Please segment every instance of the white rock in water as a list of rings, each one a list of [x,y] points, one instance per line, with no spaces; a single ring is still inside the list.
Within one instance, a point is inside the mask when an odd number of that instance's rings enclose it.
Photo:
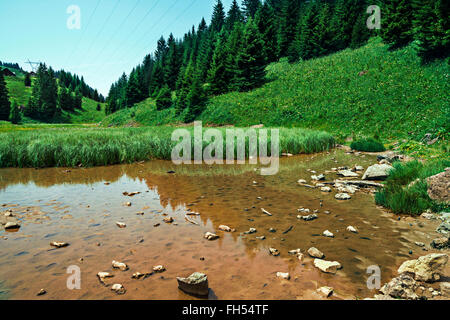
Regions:
[[[289,254],[293,255],[297,255],[301,253],[301,249],[299,248],[297,249],[291,250],[290,249]]]
[[[274,248],[269,248],[269,253],[274,256],[278,256],[280,254],[278,250]]]
[[[169,216],[170,217],[166,217],[162,220],[166,223],[173,223],[174,221],[174,219],[173,218]]]
[[[232,232],[232,229],[228,226],[224,225],[220,225],[219,228],[219,230],[227,232]]]
[[[347,200],[351,199],[351,196],[345,193],[339,193],[335,195],[335,198],[338,200]]]
[[[364,167],[360,166],[355,166],[354,170],[355,168],[355,171],[363,171],[364,169]]]
[[[312,175],[311,178],[312,180],[319,181],[325,180],[325,175],[323,174],[319,174],[321,175]]]
[[[332,189],[330,187],[326,186],[325,187],[321,187],[321,192],[332,192]]]
[[[205,239],[210,240],[215,240],[219,238],[219,236],[215,234],[210,232],[206,232],[204,236]]]
[[[376,164],[374,165],[369,167],[366,171],[362,178],[364,180],[382,180],[388,177],[389,176],[389,172],[393,169],[393,167],[387,164]]]
[[[126,224],[121,222],[116,222],[116,225],[120,228],[125,228],[126,226]]]
[[[357,177],[360,175],[356,173],[349,170],[339,170],[337,174],[344,177]]]
[[[157,265],[159,266],[154,266],[153,269],[154,272],[164,272],[166,270],[164,266],[162,265]]]
[[[207,275],[199,272],[195,272],[186,278],[181,277],[177,277],[178,284],[178,288],[183,291],[187,293],[199,296],[207,296],[209,292],[208,282]]]
[[[272,214],[263,208],[261,208],[261,211],[265,214],[269,216],[272,216]]]
[[[99,272],[97,275],[97,276],[102,284],[105,284],[105,279],[107,278],[111,278],[115,276],[113,275],[108,272]]]
[[[125,293],[126,291],[122,284],[113,284],[111,288],[111,290],[115,292],[116,294],[120,294],[120,295]]]
[[[250,230],[244,232],[244,234],[252,234],[257,232],[257,229],[253,228],[248,229]]]
[[[419,259],[406,261],[398,268],[398,273],[401,274],[405,273],[414,275],[414,279],[418,281],[429,282],[436,281],[440,279],[442,272],[448,261],[448,255],[443,253],[435,253],[424,256],[417,258]]]
[[[330,273],[334,274],[338,271],[337,270],[342,268],[341,264],[339,262],[335,261],[327,261],[320,259],[314,259],[314,266],[326,273]]]
[[[128,270],[128,266],[124,263],[116,261],[112,261],[112,267],[118,269],[122,270],[120,271],[124,271]]]
[[[61,248],[69,246],[69,244],[65,242],[51,242],[50,245],[57,248]]]
[[[307,182],[307,181],[303,179],[299,179],[297,182],[297,183],[302,184],[306,184]]]
[[[20,228],[20,225],[18,223],[14,222],[7,222],[5,225],[5,229],[16,229]]]
[[[321,251],[314,247],[312,247],[307,251],[310,256],[314,258],[323,259],[325,256]]]
[[[334,236],[335,235],[328,230],[326,230],[323,232],[323,236],[333,238]]]
[[[335,290],[331,287],[326,286],[322,287],[318,289],[317,288],[317,292],[324,296],[328,298],[329,297],[333,294],[333,290]]]
[[[290,274],[289,273],[277,272],[277,277],[280,278],[287,280],[291,279],[290,278]]]
[[[353,233],[358,233],[358,231],[355,227],[351,226],[348,226],[346,230]]]

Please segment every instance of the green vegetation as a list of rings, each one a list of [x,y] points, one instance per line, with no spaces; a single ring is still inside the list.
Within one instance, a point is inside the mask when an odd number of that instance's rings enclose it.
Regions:
[[[8,92],[4,78],[3,72],[0,68],[0,120],[8,120],[10,115],[10,103],[9,99]]]
[[[363,139],[360,139],[353,142],[350,144],[351,149],[358,151],[371,152],[382,152],[386,150],[386,149],[382,143],[372,138],[367,138]]]
[[[70,128],[64,127],[38,130],[17,130],[0,133],[0,167],[63,167],[107,165],[153,159],[171,159],[171,153],[173,148],[177,143],[170,140],[174,127],[118,128],[103,129],[95,128]],[[294,154],[319,152],[332,148],[335,144],[334,138],[329,134],[324,132],[299,129],[280,129],[280,152],[289,152]],[[225,129],[220,129],[225,137]],[[204,147],[208,144],[204,141]],[[192,127],[187,130],[193,131]]]
[[[413,161],[404,163],[398,162],[394,163],[394,167],[386,181],[386,184],[384,189],[376,193],[375,198],[376,203],[390,209],[395,213],[400,214],[412,214],[416,215],[421,213],[428,209],[431,209],[436,212],[449,208],[444,205],[438,203],[429,198],[427,191],[428,188],[426,178],[441,172],[450,166],[450,160],[442,160],[440,161],[431,161],[425,164],[418,161]]]

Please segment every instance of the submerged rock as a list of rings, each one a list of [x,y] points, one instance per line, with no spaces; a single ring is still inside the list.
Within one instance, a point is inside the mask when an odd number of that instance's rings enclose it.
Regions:
[[[186,278],[181,277],[177,277],[178,284],[178,288],[186,293],[195,295],[200,296],[207,296],[209,292],[208,280],[207,275],[199,272],[195,272]]]
[[[315,181],[320,181],[325,180],[325,175],[323,174],[319,174],[321,175],[313,175],[312,174],[311,179]]]
[[[273,248],[269,248],[269,253],[273,256],[277,256],[281,253],[279,253],[278,249]]]
[[[335,274],[337,271],[338,270],[342,268],[341,264],[339,262],[335,261],[328,261],[320,259],[314,259],[314,266],[321,270],[322,272]]]
[[[320,188],[321,192],[332,192],[332,189],[329,187],[325,186]]]
[[[166,217],[162,220],[166,223],[173,223],[174,221],[175,220],[171,217]]]
[[[305,221],[310,221],[314,220],[318,218],[318,215],[316,214],[310,214],[312,215],[302,216],[297,216],[297,218],[302,219]]]
[[[166,271],[166,268],[162,265],[158,265],[153,267],[153,271],[156,272],[160,273]]]
[[[61,248],[69,246],[69,244],[65,242],[50,242],[50,245],[57,248]]]
[[[323,232],[323,236],[327,237],[334,238],[334,234],[329,231],[330,230],[326,230]]]
[[[335,198],[338,200],[347,200],[351,199],[351,196],[346,193],[339,193],[335,195]]]
[[[401,274],[405,273],[407,274],[411,274],[416,281],[431,282],[436,281],[440,279],[442,271],[448,261],[448,254],[437,254],[435,253],[424,256],[417,258],[419,259],[406,261],[402,264],[398,270],[398,273]]]
[[[20,228],[20,224],[16,222],[7,222],[5,225],[5,230],[19,229]]]
[[[393,168],[392,166],[385,164],[376,164],[371,166],[366,170],[366,171],[362,179],[365,180],[383,180],[388,177],[389,173]]]
[[[252,234],[257,232],[257,229],[253,228],[248,229],[250,230],[244,232],[244,234]]]
[[[224,225],[221,225],[217,228],[220,230],[226,232],[232,232],[233,229],[228,226]]]
[[[113,262],[112,260],[112,267],[114,268],[122,270],[120,271],[124,271],[128,270],[128,266],[124,263],[120,262],[114,260]]]
[[[287,280],[290,280],[290,275],[289,273],[277,272],[277,277],[280,278]]]
[[[153,273],[154,272],[148,273],[143,273],[137,272],[132,275],[132,279],[144,279],[152,275]]]
[[[121,222],[116,222],[116,225],[120,228],[125,228],[126,226],[126,224]]]
[[[356,173],[349,170],[341,170],[339,171],[338,171],[337,175],[345,177],[357,177],[360,175]]]
[[[97,275],[97,276],[102,284],[105,284],[105,281],[107,278],[111,278],[115,276],[113,275],[108,272],[99,272]]]
[[[335,290],[331,287],[325,286],[320,288],[319,289],[318,287],[317,292],[327,298],[331,296],[333,294],[333,290]]]
[[[41,296],[46,294],[48,292],[44,289],[40,289],[40,290],[37,294],[37,296]]]
[[[219,238],[219,236],[215,234],[210,232],[206,232],[204,236],[205,239],[210,240],[215,240]]]
[[[261,211],[265,214],[269,216],[272,216],[272,214],[263,208],[261,208]]]
[[[351,226],[348,226],[346,230],[353,233],[358,233],[358,231],[355,227]]]
[[[126,291],[122,284],[113,284],[111,288],[111,290],[115,292],[115,293],[120,295],[125,294]]]
[[[314,258],[323,259],[325,256],[321,251],[314,247],[312,247],[307,251],[310,256]]]

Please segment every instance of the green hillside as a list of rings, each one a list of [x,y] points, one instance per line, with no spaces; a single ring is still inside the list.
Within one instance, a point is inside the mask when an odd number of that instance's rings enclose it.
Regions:
[[[97,102],[88,98],[83,98],[82,109],[71,112],[63,111],[62,117],[56,122],[77,124],[86,123],[99,123],[105,116],[104,112],[105,104],[100,102],[101,107],[101,111],[97,111]],[[24,86],[24,75],[16,70],[9,69],[16,73],[17,77],[7,76],[5,79],[7,85],[10,101],[15,100],[19,105],[26,106],[32,93],[32,88]],[[38,123],[40,122],[27,117],[23,117],[23,123]],[[34,81],[33,77],[31,81]]]

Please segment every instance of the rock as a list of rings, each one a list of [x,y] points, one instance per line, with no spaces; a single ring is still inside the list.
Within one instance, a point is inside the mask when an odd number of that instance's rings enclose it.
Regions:
[[[132,279],[143,279],[147,278],[147,277],[152,275],[154,273],[143,273],[137,272],[132,275]]]
[[[220,230],[226,232],[232,232],[232,229],[228,226],[224,225],[221,225],[217,228]]]
[[[345,177],[359,177],[359,174],[356,173],[349,170],[341,170],[337,172],[337,175]]]
[[[274,248],[269,248],[269,253],[273,256],[278,256],[280,254],[278,250]]]
[[[116,222],[116,225],[120,228],[126,228],[126,224],[121,222]]]
[[[205,239],[210,240],[215,240],[219,238],[219,236],[215,234],[210,232],[206,232],[204,236]]]
[[[113,284],[111,288],[111,290],[115,292],[117,294],[121,295],[125,293],[126,291],[122,284]]]
[[[357,186],[347,185],[343,185],[339,183],[336,183],[335,186],[339,192],[340,193],[346,193],[355,194],[356,192],[359,188]]]
[[[154,272],[156,272],[160,273],[166,271],[165,267],[162,265],[157,265],[159,266],[154,266],[153,269]]]
[[[449,296],[450,298],[450,282],[442,282],[440,285],[440,289],[443,296],[448,298]]]
[[[425,243],[419,242],[415,242],[416,245],[420,247],[425,247]]]
[[[160,223],[157,223],[152,226],[154,227],[159,227],[160,225]]]
[[[355,166],[354,169],[354,171],[364,171],[364,167],[362,166]]]
[[[430,244],[432,248],[439,249],[444,249],[449,247],[450,245],[450,238],[446,237],[441,237],[439,238],[435,238]]]
[[[326,187],[321,187],[320,191],[321,190],[323,192],[330,192],[333,190],[329,187],[324,186]]]
[[[261,240],[265,240],[266,239],[265,236],[259,236],[261,237],[256,237],[256,239]]]
[[[392,166],[385,164],[376,164],[369,167],[364,174],[362,178],[362,180],[383,180],[388,177],[390,170],[392,170]]]
[[[314,258],[323,259],[325,256],[321,251],[314,247],[312,247],[307,251],[310,256]]]
[[[272,228],[271,229],[270,227],[269,232],[274,233],[276,232],[276,229]]]
[[[41,296],[46,294],[48,292],[44,289],[40,289],[40,290],[37,294],[37,296]]]
[[[445,171],[430,177],[426,179],[428,186],[428,194],[430,198],[437,201],[449,203],[450,201],[450,168],[446,168]]]
[[[244,234],[252,234],[257,232],[258,231],[254,228],[250,228],[249,230],[244,232]]]
[[[339,193],[335,195],[335,198],[338,200],[347,200],[351,199],[351,196],[346,193]]]
[[[281,278],[286,280],[290,280],[290,275],[289,273],[277,272],[277,274],[276,274],[278,278]]]
[[[115,276],[113,275],[108,272],[99,272],[97,275],[97,276],[102,284],[105,284],[105,281],[107,278],[111,278]]]
[[[398,273],[401,274],[405,273],[413,275],[415,280],[420,281],[427,282],[431,282],[439,280],[441,275],[442,270],[445,266],[448,260],[448,254],[437,254],[435,253],[424,256],[417,258],[419,259],[406,261],[402,264],[398,270]]]
[[[302,184],[306,184],[307,182],[307,181],[303,179],[299,179],[297,182],[297,183]]]
[[[69,244],[65,242],[51,242],[50,245],[57,248],[61,248],[69,246]]]
[[[321,294],[322,295],[327,298],[331,296],[333,294],[333,290],[335,290],[331,287],[325,286],[323,287],[322,287],[318,289],[317,288],[317,292]]]
[[[162,220],[166,223],[173,223],[174,221],[175,220],[171,217],[166,217]]]
[[[310,214],[312,215],[302,216],[297,216],[297,218],[302,219],[305,221],[310,221],[314,220],[318,218],[318,215],[316,214]]]
[[[290,250],[288,253],[292,255],[297,255],[301,253],[301,249],[297,248],[299,249]]]
[[[177,277],[178,284],[178,288],[186,293],[195,295],[200,296],[207,296],[209,292],[208,281],[207,276],[202,273],[196,272],[185,278],[181,277]]]
[[[269,216],[272,216],[272,214],[263,208],[261,208],[261,211],[265,214]]]
[[[132,205],[131,202],[126,202],[125,201],[124,206],[126,206],[130,207]]]
[[[19,224],[16,222],[7,222],[5,225],[5,230],[18,229],[20,228],[20,224]]]
[[[434,219],[434,215],[432,213],[426,212],[424,213],[422,213],[420,217],[424,218],[425,219],[430,220]]]
[[[348,226],[346,230],[353,233],[358,233],[358,231],[355,227],[351,226]]]
[[[416,282],[410,275],[403,274],[393,279],[388,283],[383,286],[380,290],[383,294],[394,298],[401,299],[416,300],[420,298],[415,292],[419,286]]]
[[[112,267],[118,269],[122,270],[120,271],[124,271],[128,270],[128,266],[124,263],[116,261],[112,261]]]
[[[325,180],[325,175],[323,174],[319,174],[321,175],[313,175],[312,174],[311,179],[315,181],[320,181]]]
[[[334,238],[334,234],[329,231],[330,230],[326,230],[323,232],[323,236],[327,237]]]
[[[314,266],[321,270],[322,272],[335,274],[337,271],[337,270],[342,268],[341,264],[339,262],[335,261],[328,261],[320,259],[314,259]]]
[[[440,224],[436,230],[438,232],[442,234],[446,235],[450,233],[450,222],[446,221]]]

